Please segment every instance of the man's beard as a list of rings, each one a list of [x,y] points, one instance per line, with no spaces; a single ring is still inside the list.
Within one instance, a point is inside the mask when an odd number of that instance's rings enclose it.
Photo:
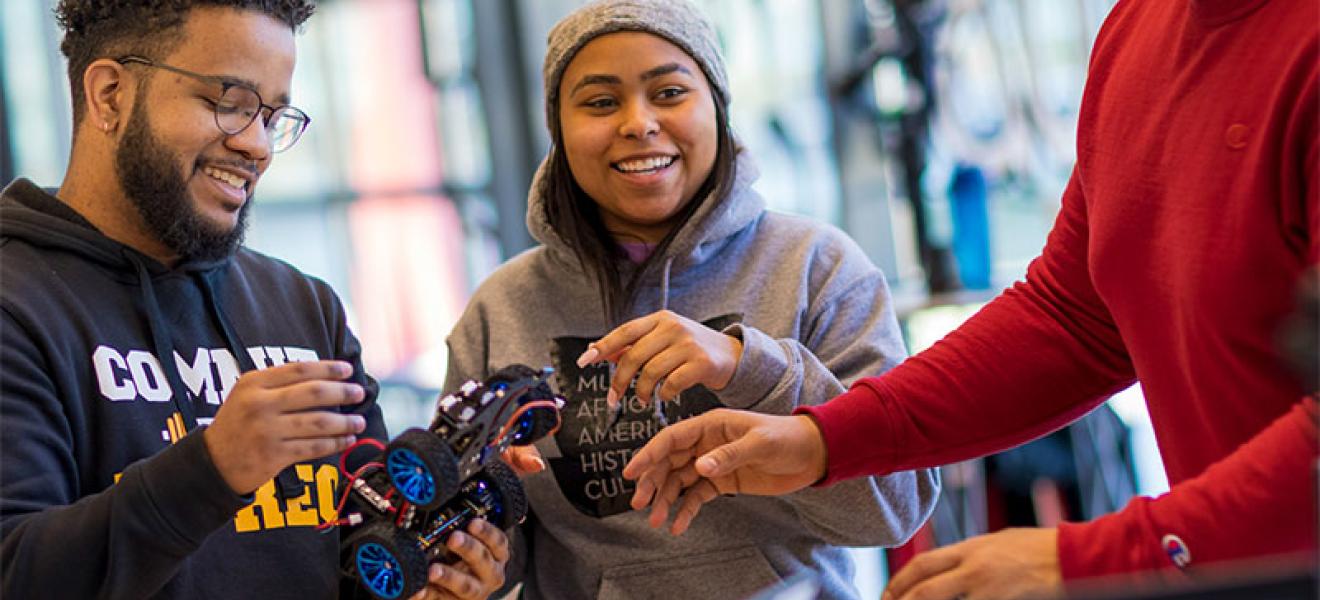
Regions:
[[[177,253],[181,259],[207,261],[227,257],[240,246],[244,238],[251,198],[241,207],[235,226],[227,230],[208,221],[199,211],[188,192],[186,181],[179,170],[180,161],[153,135],[145,107],[140,104],[134,108],[116,156],[116,174],[121,188],[140,214],[149,232],[159,241]]]

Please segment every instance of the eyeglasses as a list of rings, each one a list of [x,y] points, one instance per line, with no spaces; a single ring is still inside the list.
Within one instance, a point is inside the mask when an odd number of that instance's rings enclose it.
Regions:
[[[312,120],[300,109],[287,105],[277,107],[264,104],[258,92],[248,85],[219,76],[201,74],[151,60],[140,56],[130,55],[115,59],[118,63],[126,65],[132,63],[165,70],[207,83],[220,85],[222,90],[219,99],[212,102],[216,126],[227,135],[238,135],[253,123],[261,112],[266,111],[263,122],[272,153],[278,153],[288,149],[296,143]]]

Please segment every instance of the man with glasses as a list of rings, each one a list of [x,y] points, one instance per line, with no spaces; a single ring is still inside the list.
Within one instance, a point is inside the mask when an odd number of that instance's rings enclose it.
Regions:
[[[343,306],[325,283],[240,246],[256,185],[275,154],[294,145],[311,120],[288,102],[295,55],[293,33],[313,11],[311,0],[61,0],[57,9],[73,95],[74,143],[65,180],[53,194],[21,178],[0,194],[0,503],[0,598],[328,598],[340,592],[338,513],[341,482],[336,457],[360,438],[385,438],[373,380],[363,372],[358,342],[346,325]],[[447,541],[459,562],[433,566],[422,598],[482,598],[501,584],[508,541],[495,527],[479,522]]]

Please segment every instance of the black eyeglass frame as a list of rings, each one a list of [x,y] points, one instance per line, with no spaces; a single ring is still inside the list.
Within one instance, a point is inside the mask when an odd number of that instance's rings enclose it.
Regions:
[[[278,112],[282,117],[292,111],[294,118],[298,118],[300,125],[292,134],[292,141],[282,148],[274,148],[273,134],[267,137],[271,140],[272,152],[277,153],[287,150],[296,144],[311,123],[311,118],[303,110],[291,105],[272,106],[265,103],[259,92],[248,85],[217,75],[202,74],[160,62],[138,55],[126,55],[113,59],[121,65],[138,64],[161,69],[192,78],[202,82],[221,85],[221,98],[231,89],[236,87],[249,91],[257,98],[258,110],[254,111],[245,124],[232,132],[222,125],[218,103],[213,108],[214,122],[219,130],[226,135],[238,135],[247,129],[263,111],[268,111],[263,119],[263,127],[271,134],[270,125]]]

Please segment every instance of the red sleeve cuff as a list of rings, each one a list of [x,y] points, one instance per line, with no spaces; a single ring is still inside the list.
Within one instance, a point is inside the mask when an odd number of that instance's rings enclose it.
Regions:
[[[892,449],[902,443],[894,438],[894,430],[889,421],[889,409],[883,395],[883,385],[871,378],[860,380],[847,392],[821,405],[798,407],[793,414],[807,414],[814,418],[825,442],[828,456],[826,475],[816,486],[825,487],[840,481],[857,477],[888,474],[893,458]]]
[[[1176,581],[1221,562],[1310,552],[1313,556],[1317,543],[1313,517],[1315,508],[1316,406],[1313,399],[1305,399],[1225,458],[1213,464],[1196,477],[1176,483],[1169,493],[1158,498],[1136,497],[1120,511],[1083,523],[1069,523],[1059,526],[1058,549],[1061,574],[1067,580],[1122,574],[1127,576]]]
[[[1150,498],[1139,497],[1132,500],[1123,510],[1083,523],[1062,523],[1058,529],[1058,550],[1061,573],[1065,581],[1070,581],[1126,573],[1136,577],[1138,573],[1147,573],[1142,577],[1150,577],[1150,571],[1162,569],[1168,570],[1167,576],[1179,578],[1184,576],[1174,568],[1173,555],[1164,553],[1155,536],[1143,534],[1140,527],[1141,515],[1147,511]]]

